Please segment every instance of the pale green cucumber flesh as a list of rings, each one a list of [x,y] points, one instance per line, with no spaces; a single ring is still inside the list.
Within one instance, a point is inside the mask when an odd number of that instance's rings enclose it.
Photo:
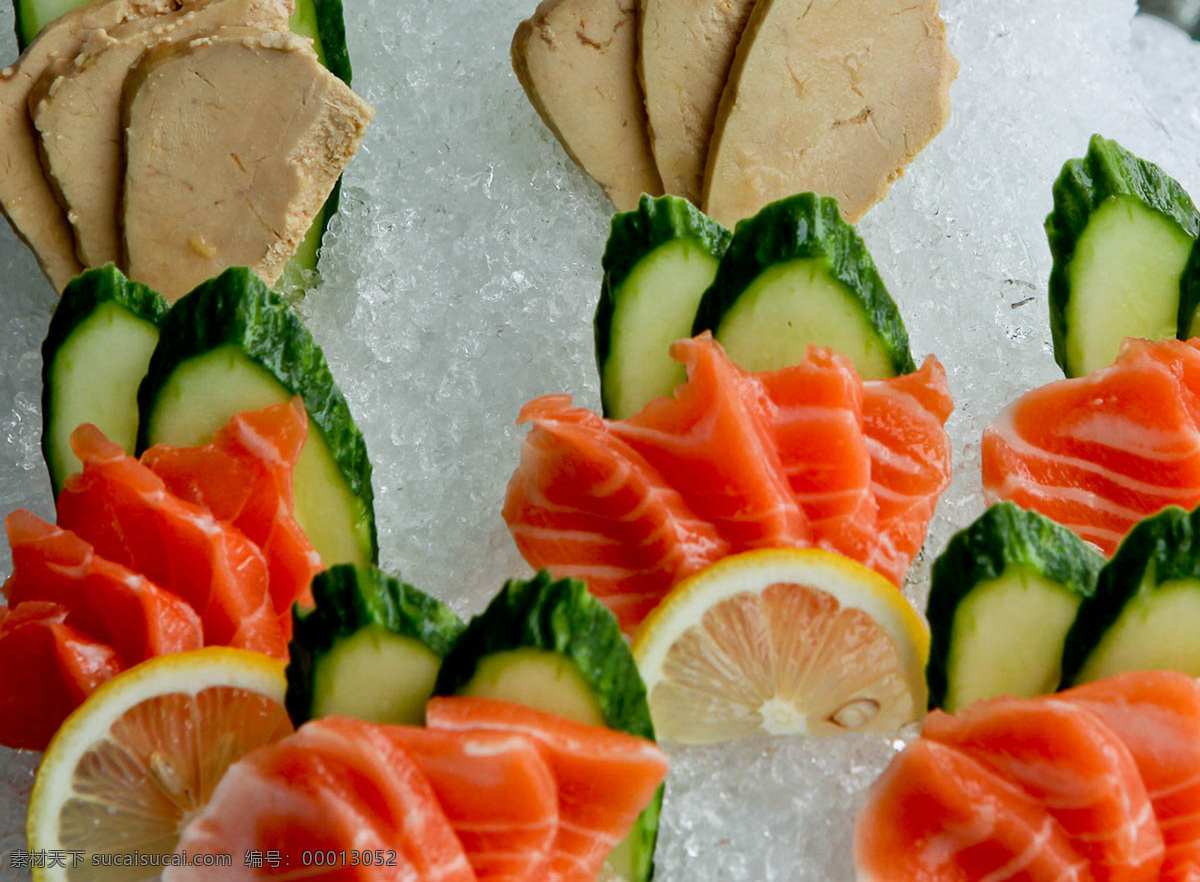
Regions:
[[[1138,592],[1131,598],[1088,655],[1075,682],[1082,683],[1114,676],[1120,673],[1139,670],[1175,670],[1200,678],[1200,599],[1200,579],[1169,580],[1155,585],[1149,571]]]
[[[481,659],[472,678],[459,690],[459,694],[517,703],[587,725],[606,726],[604,716],[590,688],[571,659],[558,653],[532,648],[521,648],[492,654]]]
[[[433,693],[441,658],[418,640],[393,633],[381,625],[370,625],[349,636],[340,639],[314,663],[312,717],[339,716],[387,724],[420,725],[424,723],[424,707]]]
[[[329,207],[328,202],[317,214],[312,225],[285,268],[280,281],[283,289],[303,289],[311,281],[305,277],[305,271],[315,271],[318,264],[319,251],[328,219]],[[326,65],[325,51],[319,30],[317,13],[312,0],[297,0],[290,22],[291,30],[299,35],[312,38],[314,42],[314,48],[322,65]]]
[[[716,273],[719,260],[694,240],[680,239],[661,245],[640,261],[616,292],[611,334],[612,345],[601,376],[602,390],[608,417],[622,419],[637,412],[653,398],[670,395],[675,387],[687,380],[684,367],[670,358],[668,351],[671,343],[690,336],[697,305]]]
[[[558,653],[532,648],[522,648],[493,654],[480,660],[474,676],[461,690],[459,694],[517,703],[587,725],[605,726],[604,716],[590,688],[571,659]],[[599,880],[634,880],[637,863],[637,838],[641,832],[636,825],[629,835],[614,848],[598,876]]]
[[[1150,208],[1134,197],[1113,197],[1093,214],[1076,246],[1068,272],[1071,295],[1066,309],[1067,353],[1071,375],[1079,376],[1114,363],[1123,338],[1137,337],[1155,340],[1177,336],[1180,276],[1190,253],[1192,239],[1175,221]]]
[[[1063,644],[1082,599],[1079,594],[1024,567],[1015,566],[994,579],[981,582],[956,606],[946,670],[948,683],[943,709],[952,713],[977,700],[1002,695],[1030,697],[1054,692],[1060,681]]]
[[[75,8],[83,4],[84,0],[17,0],[16,8],[18,27],[18,39],[21,50],[33,41],[45,26]]]
[[[863,379],[883,379],[896,374],[891,359],[860,299],[831,273],[828,262],[821,258],[799,258],[767,268],[743,292],[720,320],[714,335],[735,362],[750,371],[770,370],[803,362],[809,344],[826,346],[849,358]]]
[[[295,7],[290,20],[291,30],[296,34],[313,39],[314,43],[314,48],[322,65],[326,65],[326,58],[320,35],[317,12],[312,0],[296,0]]]
[[[101,305],[72,331],[69,337],[56,351],[50,377],[51,397],[49,464],[53,486],[60,487],[67,476],[79,470],[82,466],[70,448],[69,437],[78,425],[85,422],[94,424],[110,439],[132,454],[136,445],[138,419],[137,390],[160,334],[153,323],[139,318],[116,302],[108,302]]]
[[[169,443],[180,447],[207,444],[221,427],[235,414],[289,401],[292,396],[271,373],[253,362],[237,346],[224,345],[193,358],[175,368],[157,396],[147,429],[149,444]],[[369,512],[348,486],[317,425],[309,419],[308,436],[293,473],[295,517],[326,565],[340,563],[371,564],[365,549],[371,548]]]

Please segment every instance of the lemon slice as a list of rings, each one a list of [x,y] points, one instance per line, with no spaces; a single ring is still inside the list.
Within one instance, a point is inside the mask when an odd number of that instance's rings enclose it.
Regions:
[[[929,648],[929,630],[923,619],[897,588],[877,573],[840,555],[815,549],[774,549],[749,552],[727,558],[677,585],[645,621],[634,638],[633,652],[647,689],[652,717],[659,737],[687,743],[707,743],[753,734],[829,734],[848,731],[893,731],[923,714],[926,703],[924,670]]]
[[[27,815],[29,852],[53,858],[33,870],[34,880],[85,880],[89,882],[128,882],[135,879],[157,879],[164,861],[173,853],[182,827],[207,800],[226,768],[249,751],[283,737],[293,729],[283,705],[286,686],[283,664],[260,653],[220,647],[158,657],[132,668],[100,687],[67,719],[46,750],[36,778]]]

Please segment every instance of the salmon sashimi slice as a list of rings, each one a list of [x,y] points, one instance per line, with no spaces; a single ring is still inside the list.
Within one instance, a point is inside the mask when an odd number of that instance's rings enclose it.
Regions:
[[[540,750],[527,735],[488,731],[452,732],[406,726],[380,726],[343,719],[336,724],[351,730],[371,727],[401,748],[425,775],[457,836],[478,879],[493,882],[523,882],[547,878],[559,824],[558,793],[556,781]]]
[[[272,601],[284,627],[285,636],[290,636],[292,603],[312,606],[311,580],[323,567],[322,561],[295,519],[292,474],[307,435],[307,413],[301,399],[295,397],[291,402],[237,415],[217,432],[211,444],[183,449],[160,444],[145,451],[140,459],[179,498],[209,510],[216,519],[230,523],[261,548],[267,561]]]
[[[933,355],[913,374],[864,383],[848,360],[820,347],[810,347],[803,363],[782,370],[749,374],[733,363],[710,334],[674,343],[671,355],[688,366],[688,382],[623,421],[610,421],[571,405],[567,396],[547,396],[526,404],[519,422],[534,422],[509,488],[503,515],[524,558],[535,568],[580,578],[615,611],[625,631],[638,624],[676,582],[724,555],[758,547],[822,547],[864,563],[900,586],[924,539],[939,497],[950,482],[952,448],[944,426],[954,406],[943,367]]]
[[[863,427],[871,457],[872,489],[877,507],[876,536],[866,556],[855,558],[900,585],[924,540],[939,497],[949,484],[952,471],[952,447],[944,426],[954,407],[944,368],[935,356],[930,355],[916,372],[890,379],[864,382]]]
[[[225,645],[260,651],[281,658],[286,657],[286,642],[270,597],[266,562],[259,548],[236,529],[215,519],[204,509],[175,497],[155,474],[88,423],[73,431],[70,442],[84,469],[67,480],[58,500],[58,522],[92,545],[97,553],[140,574],[186,601],[200,616],[206,645]]]
[[[292,736],[248,754],[227,769],[208,802],[184,827],[175,853],[236,855],[232,867],[179,866],[166,869],[162,882],[239,882],[268,879],[277,882],[318,879],[324,882],[471,882],[470,867],[463,873],[441,872],[425,876],[407,857],[410,847],[402,849],[386,811],[393,801],[407,806],[419,834],[428,835],[431,848],[453,851],[458,843],[425,782],[403,755],[397,768],[383,763],[384,756],[373,755],[377,766],[363,768],[361,758],[347,763]],[[241,858],[251,852],[276,854],[277,863],[263,859],[261,867]],[[321,866],[303,860],[304,855],[322,854]],[[351,854],[364,856],[371,853],[371,863],[349,861]],[[336,857],[331,867],[324,857],[331,853]],[[460,846],[457,855],[465,867]]]
[[[1087,709],[1098,716],[1129,748],[1153,805],[1166,847],[1160,879],[1164,882],[1197,882],[1200,878],[1200,683],[1185,674],[1168,671],[1130,672],[1060,692],[1059,698]]]
[[[808,518],[815,545],[863,561],[876,537],[876,504],[872,486],[870,449],[862,427],[863,384],[850,361],[826,348],[810,347],[804,362],[792,368],[754,374],[775,406],[773,432],[780,459],[792,492]]]
[[[648,462],[612,432],[600,417],[584,409],[572,407],[568,396],[550,396],[533,400],[522,409],[518,423],[533,422],[533,428],[522,448],[521,463],[510,480],[503,515],[523,556],[536,567],[549,569],[556,578],[579,577],[615,614],[626,631],[640,622],[676,582],[702,569],[729,553],[729,547],[710,522],[697,518],[680,495]]]
[[[760,383],[733,362],[707,332],[694,339],[679,341],[671,346],[670,356],[687,367],[688,382],[678,387],[673,398],[654,399],[643,410],[625,420],[609,423],[613,432],[644,457],[683,496],[692,510],[711,522],[736,552],[757,548],[811,546],[813,537],[805,514],[793,494],[779,456],[773,432],[775,408]]]
[[[313,721],[301,727],[292,738],[297,747],[317,753],[342,765],[346,780],[371,817],[423,880],[443,880],[447,882],[472,882],[476,878],[464,850],[429,781],[413,758],[379,725],[346,718],[331,717]]]
[[[150,657],[200,648],[203,644],[202,626],[196,612],[179,598],[137,574],[96,554],[90,545],[72,533],[48,523],[28,511],[15,511],[4,521],[13,557],[13,571],[4,588],[10,606],[36,601],[57,603],[68,610],[67,624],[92,638],[113,648],[126,664],[135,664]]]
[[[1086,860],[1076,853],[1058,822],[1035,799],[962,752],[922,737],[897,756],[871,788],[867,803],[857,818],[855,830],[855,855],[858,882],[1038,882],[1090,882],[1093,878]]]
[[[653,743],[615,730],[581,724],[515,704],[479,698],[433,698],[427,706],[426,721],[429,728],[457,732],[488,730],[528,737],[539,747],[557,783],[559,820],[549,878],[569,882],[593,882],[611,849],[627,834],[643,809],[648,806],[667,773],[667,755]]]
[[[1029,392],[1010,405],[982,434],[982,474],[985,491],[991,499],[1008,499],[1057,521],[1110,555],[1135,522],[1172,504],[1190,510],[1200,503],[1200,431],[1197,424],[1196,382],[1200,377],[1200,342],[1126,340],[1115,364],[1082,377],[1055,382]]]
[[[122,671],[126,665],[112,648],[91,638],[66,623],[70,611],[62,605],[40,601],[29,601],[14,607],[0,607],[0,744],[11,748],[44,750],[65,719],[100,685]]]
[[[1022,699],[1005,697],[979,702],[952,716],[936,710],[928,716],[921,737],[957,749],[1025,791],[1057,820],[1077,853],[1089,861],[1096,882],[1151,882],[1158,879],[1164,851],[1163,838],[1137,764],[1124,742],[1095,715],[1075,704],[1048,698]]]

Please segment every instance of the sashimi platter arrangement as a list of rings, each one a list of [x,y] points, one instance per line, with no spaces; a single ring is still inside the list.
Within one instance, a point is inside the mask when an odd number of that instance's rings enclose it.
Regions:
[[[0,14],[0,202],[0,418],[0,879],[45,882],[476,882],[1103,882],[1200,882],[1200,209],[1200,53],[1181,30],[1142,18],[1126,0],[549,0],[413,4],[386,0],[17,0]]]

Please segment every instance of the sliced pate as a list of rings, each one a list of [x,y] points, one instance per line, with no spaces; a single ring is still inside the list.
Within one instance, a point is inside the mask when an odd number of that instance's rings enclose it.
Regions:
[[[742,37],[718,112],[707,161],[703,209],[726,226],[757,213],[766,203],[807,190],[837,198],[844,218],[855,222],[882,197],[920,150],[941,130],[949,116],[949,87],[958,69],[948,47],[936,0],[874,0],[851,3],[835,0],[758,0]]]
[[[518,25],[511,47],[514,70],[532,104],[571,157],[588,174],[597,181],[620,211],[634,209],[642,192],[661,196],[662,186],[651,152],[647,131],[645,108],[637,75],[636,0],[545,0],[531,18]]]
[[[118,219],[124,161],[121,125],[121,100],[124,81],[144,50],[163,41],[188,40],[226,26],[252,26],[268,30],[288,30],[291,7],[289,0],[198,0],[171,14],[128,22],[113,29],[88,33],[82,51],[70,62],[53,66],[34,84],[29,101],[29,114],[40,137],[44,170],[61,201],[74,230],[78,257],[84,266],[98,266],[121,261],[121,242]]]
[[[110,29],[132,19],[162,14],[180,5],[174,0],[99,0],[73,10],[46,27],[15,64],[0,71],[0,208],[19,237],[29,245],[52,284],[60,290],[83,269],[77,257],[72,230],[42,170],[35,133],[27,112],[28,95],[34,84],[46,69],[57,60],[71,58],[80,51],[83,33],[98,29]]]
[[[161,44],[147,51],[125,83],[124,108],[126,169],[122,211],[124,250],[129,276],[154,288],[172,301],[229,266],[248,266],[269,284],[275,283],[362,140],[374,113],[371,107],[319,63],[310,41],[293,34],[231,27],[190,41]]]
[[[755,0],[641,0],[639,62],[653,154],[665,191],[686,198],[698,205],[701,200],[705,162],[719,102],[733,62],[737,47]]]

